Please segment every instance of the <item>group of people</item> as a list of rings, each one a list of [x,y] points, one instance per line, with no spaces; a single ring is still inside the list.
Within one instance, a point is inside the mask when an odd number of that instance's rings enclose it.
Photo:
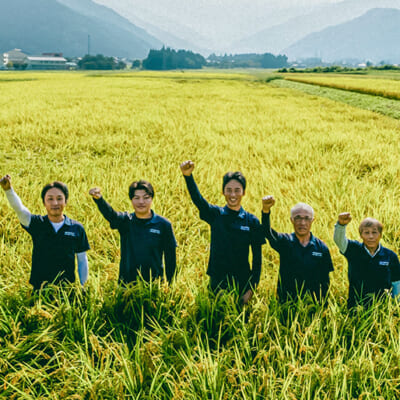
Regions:
[[[309,295],[316,301],[322,301],[327,295],[330,284],[329,274],[334,269],[327,245],[311,233],[311,227],[314,220],[314,210],[308,204],[298,203],[291,209],[290,218],[294,229],[293,233],[279,233],[271,228],[271,208],[276,204],[273,195],[262,198],[262,221],[252,214],[244,210],[241,203],[246,191],[246,180],[241,172],[228,172],[223,177],[222,192],[227,204],[223,207],[208,203],[201,194],[193,177],[194,163],[189,160],[180,165],[191,199],[199,211],[200,218],[210,225],[211,233],[210,253],[207,273],[210,278],[209,288],[214,292],[235,288],[244,304],[249,302],[260,280],[262,257],[262,245],[267,241],[280,255],[279,275],[277,293],[280,301],[296,300],[300,296]],[[48,215],[32,215],[12,188],[10,175],[5,175],[0,181],[2,187],[23,228],[31,235],[33,243],[31,276],[29,281],[36,292],[48,283],[75,282],[75,257],[80,282],[83,286],[88,278],[88,264],[86,252],[90,248],[84,228],[80,223],[67,217],[64,213],[69,194],[67,186],[63,182],[56,181],[44,186],[41,196]],[[120,235],[121,252],[119,274],[119,281],[124,284],[136,281],[139,276],[147,281],[159,278],[171,281],[175,275],[176,265],[176,242],[171,223],[165,218],[155,213],[152,209],[154,190],[151,184],[143,179],[129,185],[129,195],[134,209],[133,213],[115,211],[102,195],[100,188],[92,188],[89,192],[102,215]],[[334,232],[334,240],[342,254],[347,258],[349,284],[348,307],[358,304],[368,305],[375,298],[390,294],[394,297],[400,293],[400,263],[396,254],[380,244],[383,227],[379,221],[371,218],[364,219],[358,227],[362,242],[346,238],[346,227],[351,220],[351,214],[346,212],[339,215]],[[250,248],[252,253],[252,263],[249,262]]]

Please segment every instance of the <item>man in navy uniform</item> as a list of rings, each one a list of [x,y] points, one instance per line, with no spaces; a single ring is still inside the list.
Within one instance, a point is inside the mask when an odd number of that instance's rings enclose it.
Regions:
[[[303,203],[296,204],[291,210],[291,219],[294,229],[294,233],[279,233],[271,228],[270,219],[270,209],[275,204],[275,200],[273,196],[265,196],[262,201],[263,206],[262,219],[262,223],[266,237],[272,248],[278,252],[280,256],[280,262],[278,288],[277,292],[280,301],[285,302],[290,299],[297,300],[298,296],[302,295],[310,294],[315,300],[320,301],[326,296],[330,282],[329,274],[333,269],[331,257],[327,246],[319,239],[314,236],[311,232],[311,227],[314,220],[314,211],[311,206]]]
[[[382,223],[375,219],[371,218],[367,218],[362,221],[359,227],[359,232],[362,239],[362,243],[357,241],[347,239],[346,234],[346,227],[352,218],[349,212],[340,213],[334,232],[334,240],[340,251],[346,258],[348,262],[349,293],[348,298],[348,307],[350,308],[360,303],[367,307],[372,303],[374,297],[378,298],[391,291],[393,297],[399,293],[400,289],[400,265],[398,257],[394,252],[380,244],[380,240],[382,236],[383,227]]]
[[[189,193],[193,202],[199,210],[200,218],[209,224],[211,228],[211,242],[210,255],[207,273],[210,277],[210,287],[214,291],[235,286],[239,289],[244,304],[248,303],[260,279],[261,267],[261,246],[265,242],[259,221],[256,217],[243,209],[241,205],[242,198],[245,194],[246,186],[246,181],[241,172],[229,172],[223,176],[222,192],[226,201],[225,208],[209,204],[201,195],[195,182],[192,173],[194,169],[194,163],[190,160],[182,163],[180,167],[185,179]],[[251,270],[249,262],[249,250],[251,246],[253,259]]]
[[[119,275],[119,281],[126,284],[135,281],[140,274],[145,281],[165,277],[169,283],[173,279],[176,267],[176,242],[171,224],[167,219],[154,213],[151,208],[154,195],[154,190],[151,184],[143,179],[132,183],[129,187],[129,196],[135,212],[133,213],[115,211],[104,199],[99,188],[94,188],[89,191],[103,216],[110,224],[110,228],[119,230],[121,247],[121,255]],[[165,260],[165,271],[163,264],[163,255]]]
[[[83,286],[88,277],[88,265],[86,251],[90,249],[84,228],[80,223],[70,219],[63,212],[68,200],[69,194],[67,186],[63,182],[55,181],[43,187],[41,194],[42,200],[47,212],[45,216],[31,214],[29,210],[24,206],[12,187],[10,175],[6,175],[0,180],[0,184],[5,192],[9,203],[16,213],[22,226],[31,236],[33,241],[32,264],[30,282],[35,290],[39,290],[45,283],[75,282],[75,255],[78,261],[78,271],[80,282]]]

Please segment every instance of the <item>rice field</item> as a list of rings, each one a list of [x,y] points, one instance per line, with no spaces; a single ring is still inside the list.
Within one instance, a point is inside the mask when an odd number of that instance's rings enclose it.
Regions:
[[[400,121],[325,98],[277,87],[254,79],[251,75],[180,71],[167,73],[0,73],[0,175],[10,173],[15,190],[32,213],[44,213],[39,191],[45,183],[57,179],[69,185],[70,197],[66,215],[83,223],[92,249],[88,252],[90,275],[84,294],[75,288],[53,289],[38,298],[30,298],[29,276],[31,248],[30,236],[22,230],[3,193],[0,198],[0,398],[9,399],[382,399],[400,397],[400,351],[399,304],[385,300],[367,311],[359,309],[349,315],[346,307],[347,285],[347,264],[333,244],[333,227],[340,212],[351,211],[354,219],[348,229],[348,237],[357,239],[358,221],[369,215],[384,222],[383,244],[400,253],[400,219],[398,182],[400,177]],[[209,247],[209,230],[190,201],[178,164],[190,158],[196,163],[194,175],[202,194],[212,203],[224,205],[221,188],[223,174],[229,170],[241,170],[249,182],[242,206],[260,217],[262,196],[272,193],[277,201],[272,211],[272,226],[283,233],[291,231],[289,209],[299,201],[310,203],[316,211],[313,233],[326,242],[331,250],[335,270],[331,275],[331,292],[327,305],[319,306],[307,300],[281,306],[275,296],[279,257],[267,244],[263,248],[263,270],[257,293],[248,307],[240,307],[233,292],[215,297],[208,292],[206,271]],[[171,220],[178,243],[178,273],[173,285],[141,283],[126,290],[118,288],[119,236],[101,216],[87,192],[93,186],[101,186],[105,198],[118,210],[131,210],[127,187],[133,180],[147,179],[155,185],[154,211]],[[363,78],[357,81],[368,90],[378,90],[377,79]],[[396,92],[394,81],[381,80],[380,91]],[[340,77],[339,85],[347,85],[352,78]],[[309,77],[316,82],[327,78]]]

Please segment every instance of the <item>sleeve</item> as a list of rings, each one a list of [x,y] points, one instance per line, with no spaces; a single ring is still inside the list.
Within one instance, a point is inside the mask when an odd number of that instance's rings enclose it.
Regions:
[[[110,204],[105,201],[103,197],[99,199],[92,198],[97,206],[99,210],[107,221],[109,222],[112,229],[121,229],[123,226],[127,218],[127,213],[117,212],[112,208]]]
[[[338,247],[341,253],[344,254],[346,251],[348,246],[348,242],[349,242],[346,236],[346,225],[341,225],[338,223],[335,224],[334,233],[334,241],[335,243]]]
[[[257,286],[260,280],[261,271],[262,259],[262,244],[258,243],[255,243],[251,245],[252,251],[252,274],[251,283],[254,289]]]
[[[276,231],[271,228],[270,223],[270,214],[272,213],[264,213],[263,211],[262,216],[262,224],[263,232],[265,236],[270,244],[272,248],[279,252],[283,247],[286,238],[284,234],[276,232]]]
[[[90,249],[90,247],[86,233],[83,227],[84,226],[79,225],[80,227],[79,241],[77,244],[75,251],[75,253],[80,253],[85,252]]]
[[[330,283],[330,278],[329,273],[333,271],[334,271],[334,269],[331,257],[330,252],[327,246],[324,246],[323,250],[324,264],[325,268],[324,269],[324,275],[321,280],[321,293],[323,297],[325,297],[329,289]]]
[[[166,278],[168,282],[171,282],[174,276],[176,268],[176,251],[177,243],[173,231],[172,226],[173,225],[169,224],[165,233],[164,244],[164,250],[165,268]]]
[[[400,265],[398,257],[394,252],[391,264],[391,280],[392,284],[394,282],[400,281]]]
[[[21,224],[25,227],[29,227],[31,220],[31,214],[29,210],[23,205],[21,200],[19,197],[12,188],[5,192],[7,198],[10,205],[17,215],[18,218]]]
[[[78,269],[78,273],[81,285],[83,286],[87,280],[88,278],[89,271],[88,270],[88,261],[86,252],[81,252],[76,254],[77,258]]]
[[[216,213],[216,209],[218,209],[218,207],[212,205],[207,202],[201,194],[196,184],[192,175],[188,176],[184,176],[187,187],[192,200],[195,205],[198,209],[200,213],[200,218],[206,222],[211,223]]]

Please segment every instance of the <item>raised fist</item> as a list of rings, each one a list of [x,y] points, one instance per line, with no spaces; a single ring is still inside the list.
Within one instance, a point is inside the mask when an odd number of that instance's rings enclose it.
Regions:
[[[352,218],[350,213],[349,212],[345,212],[340,214],[339,213],[338,222],[340,225],[346,225],[350,222]]]
[[[195,164],[190,160],[183,162],[180,166],[180,168],[184,176],[190,176],[192,173],[194,169]]]
[[[6,175],[0,179],[0,184],[3,190],[7,191],[7,190],[11,189],[11,176],[7,174],[8,175]]]
[[[273,196],[272,195],[268,195],[268,196],[263,197],[262,202],[263,207],[263,211],[264,213],[268,213],[270,212],[270,208],[275,204],[275,200]]]
[[[100,188],[96,187],[89,190],[89,196],[90,194],[93,198],[97,199],[100,199],[102,197],[101,190]]]

